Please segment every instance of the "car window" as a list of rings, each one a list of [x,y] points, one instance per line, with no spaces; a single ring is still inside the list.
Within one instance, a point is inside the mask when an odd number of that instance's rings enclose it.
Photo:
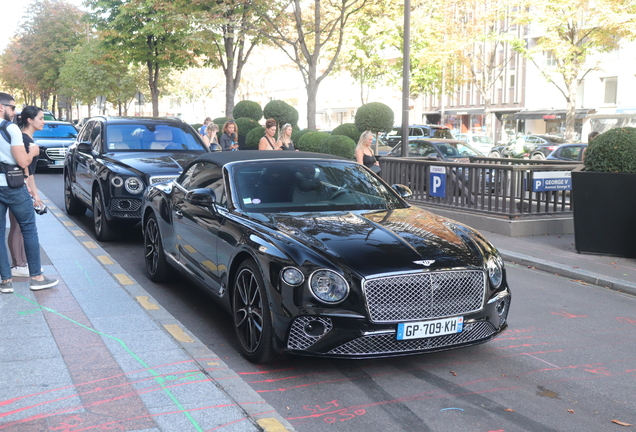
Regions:
[[[492,141],[490,137],[482,136],[473,136],[473,141],[477,143],[492,144]]]
[[[43,129],[38,131],[36,130],[33,134],[33,138],[77,138],[77,131],[72,125],[58,124],[49,124],[45,123]]]
[[[211,189],[215,192],[216,200],[216,204],[225,207],[226,203],[224,183],[222,168],[215,164],[203,162],[205,163],[196,164],[196,168],[192,173],[191,181],[188,188],[189,190],[201,188],[206,188]]]
[[[428,136],[428,131],[420,128],[413,128],[411,134],[409,135],[414,136]]]
[[[232,168],[232,196],[236,206],[247,212],[263,213],[276,212],[297,212],[403,208],[404,204],[394,191],[374,176],[361,165],[346,161],[314,161],[298,160],[291,164],[285,160],[274,160],[238,164]]]
[[[452,139],[454,138],[450,130],[445,128],[435,128],[432,136],[435,138]]]
[[[554,136],[550,136],[552,137],[549,137],[549,142],[551,143],[560,144],[564,144],[569,142],[563,138]]]
[[[93,128],[91,132],[90,139],[92,144],[91,145],[91,150],[95,153],[101,153],[101,136],[102,124],[98,122],[97,122]]]
[[[564,148],[559,149],[558,155],[563,158],[565,159],[572,160],[577,160],[579,159],[579,155],[581,151],[581,147],[573,146],[569,146]]]
[[[201,169],[203,167],[203,163],[196,163],[191,166],[177,179],[177,183],[187,190],[190,190],[190,186],[194,173]]]
[[[96,123],[95,121],[92,121],[87,123],[83,129],[82,129],[78,138],[79,143],[80,142],[91,142],[90,138],[92,130]]]
[[[114,151],[114,152],[131,150],[135,151],[142,150],[151,150],[161,151],[165,150],[176,151],[182,150],[186,151],[197,150],[206,150],[195,131],[191,128],[179,125],[157,124],[153,122],[145,123],[110,124],[107,126],[106,139],[108,151]]]
[[[438,152],[433,145],[427,142],[414,142],[409,144],[409,156],[426,157],[432,155],[437,156]]]

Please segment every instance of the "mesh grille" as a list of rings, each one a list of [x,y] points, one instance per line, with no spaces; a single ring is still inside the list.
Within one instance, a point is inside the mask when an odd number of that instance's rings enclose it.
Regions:
[[[462,332],[454,334],[422,339],[407,340],[403,341],[396,340],[395,334],[385,334],[364,336],[353,340],[339,346],[329,351],[329,354],[350,355],[367,355],[419,351],[451,346],[478,340],[486,338],[494,334],[496,330],[490,322],[479,322],[471,324],[467,324]]]
[[[330,331],[333,327],[330,318],[312,317],[299,317],[293,322],[290,332],[287,345],[288,349],[297,350],[305,350],[316,342]],[[307,335],[303,330],[306,324],[312,321],[320,321],[325,326],[325,330],[322,335],[316,336]]]
[[[67,152],[67,148],[50,148],[45,151],[47,156],[51,159],[54,160],[64,160]]]
[[[138,212],[141,207],[141,201],[134,199],[111,199],[111,210],[119,212]]]
[[[479,270],[432,272],[365,280],[364,286],[370,318],[374,322],[390,322],[437,318],[474,312],[483,308],[485,292],[485,273]]]
[[[178,177],[177,175],[172,175],[170,176],[160,176],[150,177],[150,184],[152,185],[168,181],[172,181]]]

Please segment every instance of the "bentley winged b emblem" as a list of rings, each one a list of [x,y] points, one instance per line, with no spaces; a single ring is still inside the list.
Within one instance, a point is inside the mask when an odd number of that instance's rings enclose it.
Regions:
[[[423,265],[428,267],[429,266],[435,262],[435,260],[419,260],[417,261],[412,261],[416,264],[418,264]]]

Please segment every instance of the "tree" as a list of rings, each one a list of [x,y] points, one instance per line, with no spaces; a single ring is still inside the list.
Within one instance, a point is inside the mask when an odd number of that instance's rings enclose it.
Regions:
[[[390,107],[380,102],[372,102],[361,106],[357,111],[355,117],[355,125],[360,132],[368,130],[374,133],[383,132],[387,132],[392,129],[394,120],[394,114]]]
[[[158,105],[160,90],[160,74],[165,69],[183,69],[194,63],[195,56],[199,53],[197,41],[193,37],[192,27],[183,2],[166,0],[86,0],[86,4],[93,8],[95,12],[91,17],[106,44],[119,52],[122,58],[136,64],[146,65],[147,77],[153,108],[153,116],[158,116]]]
[[[316,99],[319,85],[331,72],[341,52],[346,28],[352,18],[361,11],[370,0],[341,0],[337,2],[324,2],[320,0],[307,1],[295,0],[283,0],[260,10],[261,15],[268,25],[260,33],[285,52],[302,74],[307,93],[307,121],[309,129],[316,129]],[[319,65],[322,73],[318,71]]]
[[[630,0],[535,0],[520,19],[521,24],[530,25],[540,35],[533,46],[521,50],[535,65],[546,80],[554,85],[565,98],[567,105],[565,139],[575,140],[575,130],[576,98],[578,89],[589,72],[602,68],[600,62],[588,62],[592,54],[608,52],[617,48],[621,38],[632,39],[636,36],[636,3]],[[537,60],[537,56],[548,52],[554,59],[555,66],[541,66]]]

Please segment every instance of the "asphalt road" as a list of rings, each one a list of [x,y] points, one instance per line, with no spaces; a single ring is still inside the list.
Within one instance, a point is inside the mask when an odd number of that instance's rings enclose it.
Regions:
[[[508,276],[513,295],[509,319],[510,329],[494,341],[479,346],[433,354],[385,359],[344,361],[294,357],[267,366],[258,366],[245,361],[238,352],[229,315],[214,304],[208,296],[185,280],[167,284],[155,284],[146,278],[143,268],[143,242],[140,228],[129,229],[123,241],[100,245],[165,308],[218,355],[300,431],[432,431],[455,432],[570,431],[574,432],[625,430],[617,421],[636,426],[636,406],[633,395],[636,377],[636,298],[523,267],[507,264]],[[62,175],[54,172],[35,175],[39,188],[59,209],[64,209]],[[92,214],[88,211],[85,216],[71,218],[92,237]]]

